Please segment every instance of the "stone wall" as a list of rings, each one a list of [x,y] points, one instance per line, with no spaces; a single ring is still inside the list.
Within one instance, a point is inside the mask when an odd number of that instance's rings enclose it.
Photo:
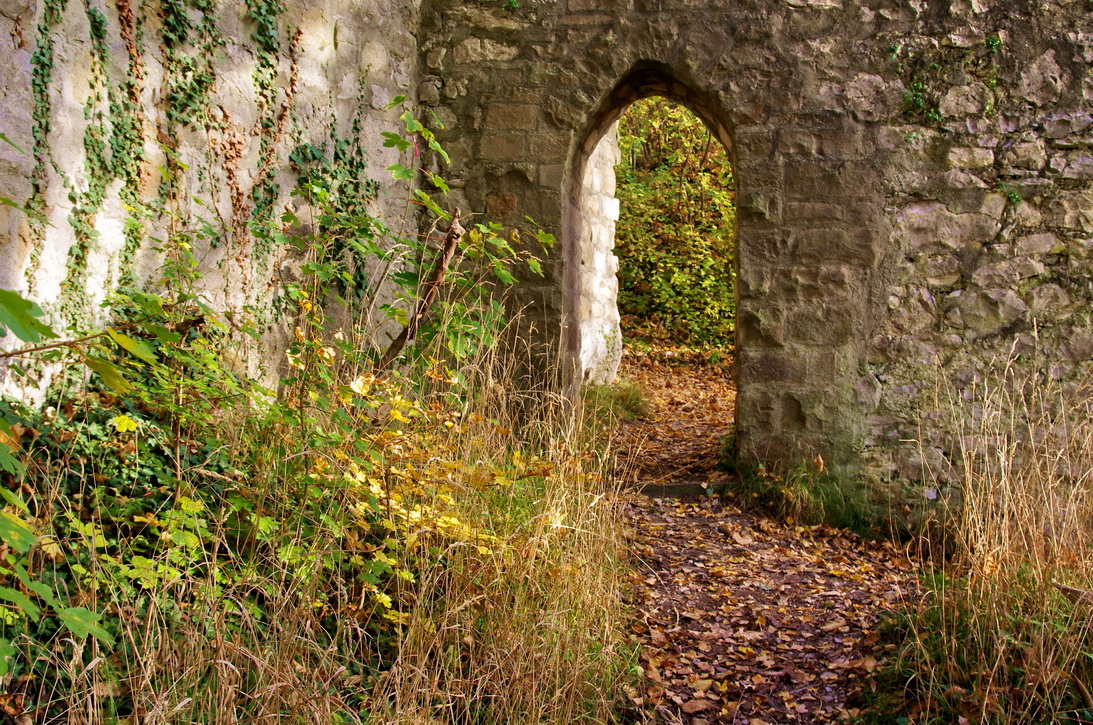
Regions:
[[[430,0],[423,6],[423,72],[433,93],[427,100],[448,123],[445,139],[463,151],[457,175],[461,204],[493,211],[515,226],[528,214],[562,237],[543,284],[525,288],[526,309],[545,334],[542,344],[579,368],[585,337],[579,333],[584,289],[580,242],[588,232],[580,197],[587,161],[602,136],[630,102],[651,95],[662,95],[694,110],[729,148],[738,183],[738,448],[744,459],[800,460],[818,453],[837,465],[866,466],[879,478],[928,478],[957,454],[952,425],[930,411],[924,393],[934,380],[975,381],[1016,355],[1075,379],[1089,366],[1092,293],[1087,267],[1093,200],[1089,175],[1089,114],[1093,97],[1093,13],[1085,0],[1045,2],[989,0],[791,0],[698,5],[688,0],[569,0],[525,4],[511,13],[487,4]]]
[[[217,305],[251,317],[268,330],[265,359],[276,362],[283,335],[274,305],[282,274],[291,269],[290,249],[253,235],[252,222],[275,224],[286,209],[302,211],[301,201],[290,197],[302,169],[338,171],[356,179],[375,213],[404,214],[406,188],[393,183],[384,168],[400,159],[396,150],[382,146],[381,132],[402,130],[398,117],[412,102],[388,108],[392,98],[416,90],[417,4],[395,0],[302,2],[298,0],[177,0],[149,3],[56,0],[3,0],[0,4],[0,85],[0,131],[22,149],[0,143],[0,194],[39,213],[41,220],[0,205],[0,285],[39,300],[59,329],[69,324],[86,329],[101,315],[99,304],[117,285],[155,283],[162,239],[185,233],[195,245],[206,292]]]
[[[580,290],[579,326],[580,330],[580,367],[584,381],[600,385],[614,382],[622,355],[622,336],[617,302],[618,290],[618,260],[613,253],[615,224],[619,217],[619,201],[615,197],[615,167],[620,161],[616,124],[604,134],[587,162],[580,201],[583,235],[579,242]]]
[[[738,181],[737,443],[743,460],[824,458],[889,479],[945,478],[959,455],[952,417],[936,409],[931,387],[940,377],[973,412],[976,392],[1008,362],[1071,383],[1088,371],[1093,348],[1093,10],[1087,0],[757,0],[699,4],[689,0],[529,0],[513,10],[474,0],[425,0],[421,7],[392,0],[279,4],[273,0],[149,4],[1,0],[0,61],[17,72],[3,74],[0,130],[30,153],[0,145],[0,194],[41,212],[47,225],[0,206],[5,259],[0,281],[42,300],[58,320],[93,317],[97,300],[117,282],[148,279],[158,262],[154,246],[178,218],[209,217],[218,231],[200,255],[207,287],[228,304],[267,303],[287,255],[253,237],[247,222],[280,214],[296,174],[289,159],[295,149],[321,164],[336,148],[360,151],[353,170],[394,214],[401,194],[384,180],[396,153],[378,143],[380,130],[398,130],[390,98],[409,89],[431,114],[453,162],[442,169],[453,189],[446,203],[517,228],[530,217],[560,239],[544,265],[545,277],[522,284],[516,301],[545,361],[562,360],[577,380],[610,350],[581,324],[604,314],[594,271],[608,270],[581,243],[606,233],[608,220],[595,221],[582,190],[603,183],[587,162],[626,106],[649,95],[662,95],[694,110],[728,149]]]

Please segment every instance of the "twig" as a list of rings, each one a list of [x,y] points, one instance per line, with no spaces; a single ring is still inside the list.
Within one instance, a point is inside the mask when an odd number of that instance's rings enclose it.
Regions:
[[[106,335],[106,331],[101,331],[87,336],[71,340],[60,341],[39,345],[34,347],[26,348],[0,353],[0,359],[4,359],[16,357],[21,357],[35,353],[66,347],[72,348],[84,343]]]
[[[399,356],[409,340],[415,336],[422,319],[435,299],[460,241],[465,234],[465,230],[459,222],[460,210],[456,209],[444,240],[443,247],[436,260],[432,273],[424,286],[422,295],[415,312],[404,327],[399,336],[394,339],[376,367],[381,370],[385,369]]]
[[[1050,583],[1057,589],[1068,599],[1072,602],[1078,604],[1082,604],[1093,605],[1093,591],[1086,590],[1065,585],[1053,580]]]
[[[1093,711],[1093,695],[1085,684],[1074,674],[1070,672],[1065,672],[1068,678],[1077,690],[1085,708],[1090,711]]]

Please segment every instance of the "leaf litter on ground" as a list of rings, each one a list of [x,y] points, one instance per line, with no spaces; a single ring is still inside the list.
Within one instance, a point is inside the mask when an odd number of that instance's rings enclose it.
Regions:
[[[872,674],[892,652],[876,631],[881,618],[914,591],[914,570],[904,550],[894,542],[870,540],[827,525],[798,526],[741,508],[731,496],[658,498],[631,492],[625,501],[632,521],[630,593],[634,616],[630,631],[640,649],[643,686],[629,693],[634,721],[680,725],[815,723],[848,721],[858,716],[863,692],[872,687]],[[653,479],[708,484],[722,483],[726,474],[717,470],[718,441],[731,428],[734,396],[728,364],[708,364],[703,357],[678,353],[625,358],[622,374],[643,387],[651,410],[646,419],[622,427],[617,440],[633,457],[629,468],[632,484]]]

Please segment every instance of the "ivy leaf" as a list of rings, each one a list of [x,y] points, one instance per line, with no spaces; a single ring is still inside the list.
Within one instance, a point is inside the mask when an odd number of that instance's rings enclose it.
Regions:
[[[495,260],[494,265],[493,263],[495,276],[504,284],[513,284],[516,280],[514,276],[508,271],[500,260]]]
[[[401,153],[406,151],[412,146],[411,142],[392,132],[383,132],[382,135],[384,139],[383,146],[387,148],[396,147]]]
[[[439,190],[446,194],[450,192],[450,188],[444,179],[438,174],[429,173],[429,177],[432,184]]]
[[[97,624],[102,615],[92,612],[83,607],[60,609],[56,614],[69,630],[78,637],[86,637],[90,635],[109,645],[113,645],[113,638],[107,631]]]
[[[107,333],[115,343],[136,357],[150,364],[154,364],[156,361],[155,353],[146,343],[126,335],[112,328],[107,328]]]
[[[35,303],[10,290],[0,289],[0,336],[6,336],[7,329],[16,335],[21,341],[33,343],[57,337],[56,333],[50,327],[39,320],[43,313],[39,306]]]
[[[415,191],[415,197],[427,208],[442,219],[446,219],[450,218],[450,215],[437,205],[428,194],[427,194],[419,189]]]
[[[8,512],[0,512],[0,539],[12,549],[20,553],[26,553],[36,543],[37,539],[31,527],[25,522],[16,516]]]
[[[447,152],[442,147],[439,142],[434,139],[430,139],[428,142],[429,147],[443,158],[445,162],[450,164],[450,158]]]
[[[413,170],[397,163],[387,167],[387,170],[391,172],[394,179],[399,180],[411,180],[414,178],[414,174]]]

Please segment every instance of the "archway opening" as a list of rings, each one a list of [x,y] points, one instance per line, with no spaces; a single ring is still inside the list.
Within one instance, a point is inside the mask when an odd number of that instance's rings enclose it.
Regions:
[[[620,205],[612,249],[618,263],[618,304],[623,341],[635,347],[663,346],[713,350],[731,348],[735,322],[735,180],[726,149],[698,117],[684,107],[660,96],[635,102],[626,110],[615,129],[619,152],[615,172],[615,195]],[[600,144],[611,143],[607,136]]]
[[[620,217],[620,199],[616,197],[615,166],[621,162],[617,122],[632,105],[637,110],[670,108],[678,121],[697,137],[688,143],[695,153],[680,148],[674,160],[685,159],[683,178],[707,165],[718,171],[706,175],[706,217],[721,216],[720,223],[692,219],[698,228],[714,226],[725,243],[734,238],[734,213],[714,210],[709,187],[717,186],[716,193],[723,202],[735,195],[731,180],[732,148],[725,111],[714,96],[700,92],[661,62],[640,60],[592,110],[568,167],[563,232],[565,254],[563,348],[575,383],[612,383],[621,358],[623,345],[618,286],[619,259],[615,257],[615,233]],[[704,292],[708,300],[716,300],[721,308],[718,325],[722,341],[731,335],[734,294],[731,283],[737,264],[732,255],[707,254],[700,264],[718,284]],[[645,285],[658,285],[664,297],[703,296],[702,290],[684,289],[695,276],[662,248],[656,256],[676,267],[674,272],[663,269],[660,278],[643,280]],[[681,320],[669,314],[668,331],[690,322],[695,330],[702,330],[702,314]],[[698,198],[697,210],[703,208],[703,191],[690,191],[689,198]],[[624,271],[623,281],[633,282],[638,273],[633,268]],[[635,299],[630,290],[623,290],[624,303]],[[674,170],[678,185],[681,168],[675,163]],[[627,154],[635,150],[624,141]],[[720,177],[720,184],[713,184],[715,175]],[[658,317],[667,317],[663,308]]]
[[[577,383],[607,384],[614,380],[624,347],[619,302],[631,334],[666,338],[685,343],[728,344],[733,333],[735,304],[735,183],[729,133],[715,104],[658,64],[639,65],[619,82],[592,116],[571,163],[564,240],[566,251],[565,318],[564,339]],[[622,143],[620,150],[619,121],[624,113]]]
[[[616,87],[590,122],[586,138],[573,160],[565,241],[567,252],[567,335],[579,382],[595,386],[613,383],[622,363],[627,384],[613,390],[640,389],[652,412],[636,426],[636,436],[647,440],[635,482],[713,486],[724,474],[714,469],[727,452],[721,444],[732,440],[736,421],[732,345],[734,336],[736,259],[735,184],[729,135],[713,102],[659,67],[636,70]],[[632,354],[624,358],[624,343]]]

